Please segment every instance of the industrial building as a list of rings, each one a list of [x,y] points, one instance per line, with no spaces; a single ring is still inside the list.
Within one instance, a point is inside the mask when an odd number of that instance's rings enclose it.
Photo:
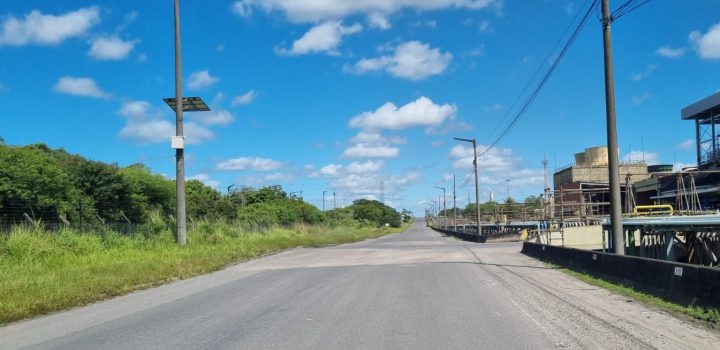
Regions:
[[[576,153],[574,165],[556,171],[553,176],[555,195],[555,216],[561,215],[565,217],[578,217],[587,218],[608,216],[610,212],[609,201],[609,188],[608,151],[607,147],[587,147],[584,152]],[[648,165],[643,161],[625,162],[620,165],[620,179],[625,182],[620,184],[623,204],[627,199],[626,194],[626,188],[634,182],[648,179],[650,175]]]

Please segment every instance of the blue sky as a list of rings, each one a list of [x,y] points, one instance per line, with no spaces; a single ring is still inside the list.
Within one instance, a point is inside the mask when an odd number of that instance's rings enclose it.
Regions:
[[[256,186],[279,184],[289,191],[302,191],[305,199],[320,207],[322,190],[337,192],[339,206],[358,198],[379,198],[382,181],[387,204],[421,213],[426,201],[441,194],[431,186],[452,187],[452,173],[458,174],[458,206],[465,206],[470,191],[471,149],[452,137],[477,138],[480,145],[487,145],[515,100],[538,68],[547,69],[553,46],[590,1],[432,0],[227,0],[207,1],[181,0],[184,95],[204,97],[213,112],[186,114],[187,174],[223,191],[230,184]],[[174,175],[174,155],[169,140],[174,131],[174,114],[161,100],[174,94],[172,1],[25,1],[5,2],[0,10],[0,97],[2,101],[0,134],[8,144],[46,143],[92,159],[124,165],[142,162],[158,173]],[[619,142],[623,158],[652,162],[694,164],[694,124],[679,119],[680,108],[718,91],[720,68],[720,0],[665,0],[653,1],[613,23]],[[509,178],[511,196],[521,199],[542,192],[542,159],[547,156],[551,170],[572,163],[574,153],[606,143],[601,28],[595,13],[535,103],[507,137],[480,159],[481,201],[487,200],[490,189],[504,199]]]

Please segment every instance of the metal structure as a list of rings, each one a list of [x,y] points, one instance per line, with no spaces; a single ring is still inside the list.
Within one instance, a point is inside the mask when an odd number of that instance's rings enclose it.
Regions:
[[[627,239],[627,246],[620,247],[626,250],[627,254],[663,260],[683,262],[699,265],[710,266],[720,266],[720,215],[699,215],[695,216],[656,216],[623,218],[623,232]],[[609,228],[604,224],[603,228],[606,232]]]
[[[698,168],[702,170],[716,170],[720,169],[720,136],[717,124],[720,123],[720,92],[696,102],[686,107],[681,110],[681,120],[693,120],[695,123],[695,132],[696,136],[695,143],[696,147]]]

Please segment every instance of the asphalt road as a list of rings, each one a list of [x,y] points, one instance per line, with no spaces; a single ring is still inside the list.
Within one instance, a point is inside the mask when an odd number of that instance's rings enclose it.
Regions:
[[[520,254],[520,243],[468,243],[441,236],[416,223],[410,231],[364,242],[318,249],[296,249],[233,266],[225,270],[57,314],[10,325],[0,329],[0,349],[297,349],[509,349],[582,348],[634,349],[653,348],[680,349],[717,349],[720,335],[579,281]]]

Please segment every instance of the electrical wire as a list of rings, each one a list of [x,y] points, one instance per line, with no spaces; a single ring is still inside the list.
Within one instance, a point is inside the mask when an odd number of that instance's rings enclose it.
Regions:
[[[585,13],[582,19],[578,24],[561,51],[556,58],[542,79],[538,84],[533,92],[528,98],[523,105],[510,122],[505,128],[483,152],[478,155],[478,158],[489,152],[492,149],[506,136],[523,116],[535,100],[566,54],[588,21],[598,3],[598,0],[593,0],[590,6]]]
[[[540,73],[545,65],[545,62],[549,62],[557,48],[565,37],[566,37],[573,25],[578,19],[582,13],[582,8],[576,12],[576,13],[573,19],[566,27],[561,35],[543,60],[543,64],[539,65],[537,69],[524,87],[521,92],[516,98],[501,120],[496,125],[494,129],[490,133],[488,137],[488,141],[486,144],[492,139],[495,133],[511,114],[517,105],[521,98],[526,92],[536,78]]]

